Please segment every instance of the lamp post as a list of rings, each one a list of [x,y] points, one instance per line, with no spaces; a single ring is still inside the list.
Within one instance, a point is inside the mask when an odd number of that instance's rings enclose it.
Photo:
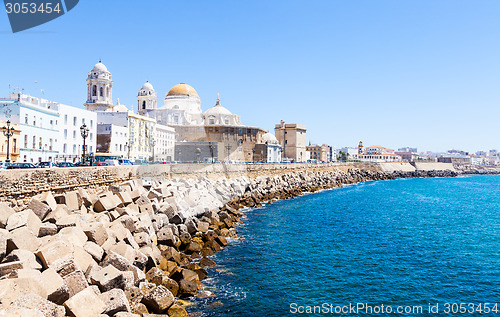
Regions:
[[[196,150],[197,159],[197,163],[200,163],[201,150],[202,149],[198,148]]]
[[[130,150],[132,145],[132,141],[129,142],[131,143],[127,142],[125,143],[125,147],[127,147],[127,159],[130,160]]]
[[[152,161],[154,164],[155,158],[155,149],[156,141],[153,137],[150,141],[150,144],[152,148]]]
[[[85,141],[86,143],[86,138],[87,138],[89,134],[89,130],[85,123],[80,127],[80,128],[82,139],[83,137],[83,150],[82,163],[85,163],[86,153],[86,146]]]
[[[3,127],[2,130],[7,139],[7,147],[6,162],[10,162],[10,142],[10,137],[12,137],[14,133],[14,127],[10,127],[10,121],[9,119],[6,123],[6,126]]]
[[[214,163],[214,149],[216,147],[212,144],[209,145],[209,146],[211,154],[211,163]]]

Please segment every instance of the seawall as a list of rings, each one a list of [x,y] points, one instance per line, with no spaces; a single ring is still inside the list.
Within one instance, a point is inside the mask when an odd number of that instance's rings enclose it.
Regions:
[[[193,179],[204,177],[210,179],[246,177],[253,179],[260,176],[273,176],[286,174],[299,171],[326,172],[333,171],[342,171],[346,172],[354,168],[362,170],[377,172],[389,172],[402,171],[409,172],[421,170],[427,171],[436,170],[440,171],[445,170],[456,171],[451,164],[439,163],[420,163],[415,166],[405,163],[341,163],[307,164],[299,163],[295,164],[177,164],[130,166],[93,167],[38,169],[14,170],[0,170],[0,200],[28,196],[46,191],[62,192],[78,188],[96,188],[132,179],[149,178],[161,178],[172,179],[176,178]]]

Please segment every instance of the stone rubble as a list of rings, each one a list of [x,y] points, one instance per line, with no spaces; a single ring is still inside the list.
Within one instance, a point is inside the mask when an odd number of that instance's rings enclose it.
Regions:
[[[393,172],[389,173],[352,169],[347,172],[338,171],[322,172],[301,171],[275,176],[259,176],[254,179],[244,177],[214,180],[203,177],[199,179],[134,179],[111,185],[97,193],[82,188],[62,194],[46,192],[33,197],[24,205],[0,203],[0,315],[22,312],[34,316],[147,316],[151,313],[173,316],[188,316],[179,299],[195,296],[204,288],[202,282],[208,275],[207,269],[217,264],[209,257],[228,245],[228,238],[235,238],[237,234],[235,227],[244,215],[240,209],[244,207],[260,207],[262,202],[291,198],[304,193],[370,180],[393,179],[403,177],[423,177],[456,176],[455,172]]]

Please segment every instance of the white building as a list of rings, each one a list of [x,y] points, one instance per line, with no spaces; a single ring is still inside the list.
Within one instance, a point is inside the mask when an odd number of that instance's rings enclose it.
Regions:
[[[59,104],[43,99],[37,98],[19,93],[9,95],[9,100],[2,100],[0,104],[0,121],[5,121],[10,120],[12,125],[18,125],[20,131],[20,151],[19,162],[29,162],[34,163],[42,161],[54,161],[58,151],[58,146],[59,132],[58,128],[59,120]]]
[[[75,162],[80,161],[83,153],[83,137],[82,139],[80,128],[85,124],[89,130],[89,134],[85,141],[87,156],[96,150],[97,128],[97,114],[94,112],[65,105],[59,104],[59,111],[60,116],[59,123],[59,153],[56,157],[56,161]]]
[[[96,151],[100,153],[107,153],[124,157],[125,158],[129,158],[128,141],[129,143],[128,132],[128,127],[113,124],[109,124],[99,123],[97,126],[97,137],[98,139]]]
[[[402,157],[396,154],[393,149],[386,148],[381,146],[370,146],[365,148],[363,154],[358,155],[359,160],[363,162],[402,162]]]
[[[262,137],[262,143],[256,144],[253,153],[253,161],[255,162],[278,163],[282,161],[282,148],[279,142],[274,135],[267,131]]]
[[[156,129],[154,134],[155,136],[154,140],[155,145],[154,152],[154,156],[153,160],[156,161],[169,161],[169,162],[174,160],[175,139],[175,128],[159,124],[156,124]]]

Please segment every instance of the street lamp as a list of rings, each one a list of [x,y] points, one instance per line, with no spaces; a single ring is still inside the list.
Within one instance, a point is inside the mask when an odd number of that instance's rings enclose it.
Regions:
[[[133,143],[131,140],[129,145],[129,142],[127,142],[125,143],[125,147],[127,147],[127,159],[130,160],[130,150],[132,146],[132,142]]]
[[[80,128],[82,139],[83,137],[83,152],[82,163],[85,163],[86,151],[86,144],[85,146],[86,138],[87,138],[89,134],[89,130],[85,123],[80,127]]]
[[[201,149],[199,148],[196,149],[197,159],[197,163],[200,163]]]
[[[214,163],[214,149],[216,147],[212,144],[209,145],[209,146],[211,154],[211,163]]]
[[[155,149],[156,141],[153,137],[150,141],[150,144],[152,148],[152,161],[154,164],[155,158]]]
[[[10,150],[9,143],[10,137],[12,137],[14,133],[15,130],[14,127],[10,127],[10,121],[9,119],[6,123],[7,126],[3,126],[2,130],[7,139],[7,149],[6,162],[10,162]]]

